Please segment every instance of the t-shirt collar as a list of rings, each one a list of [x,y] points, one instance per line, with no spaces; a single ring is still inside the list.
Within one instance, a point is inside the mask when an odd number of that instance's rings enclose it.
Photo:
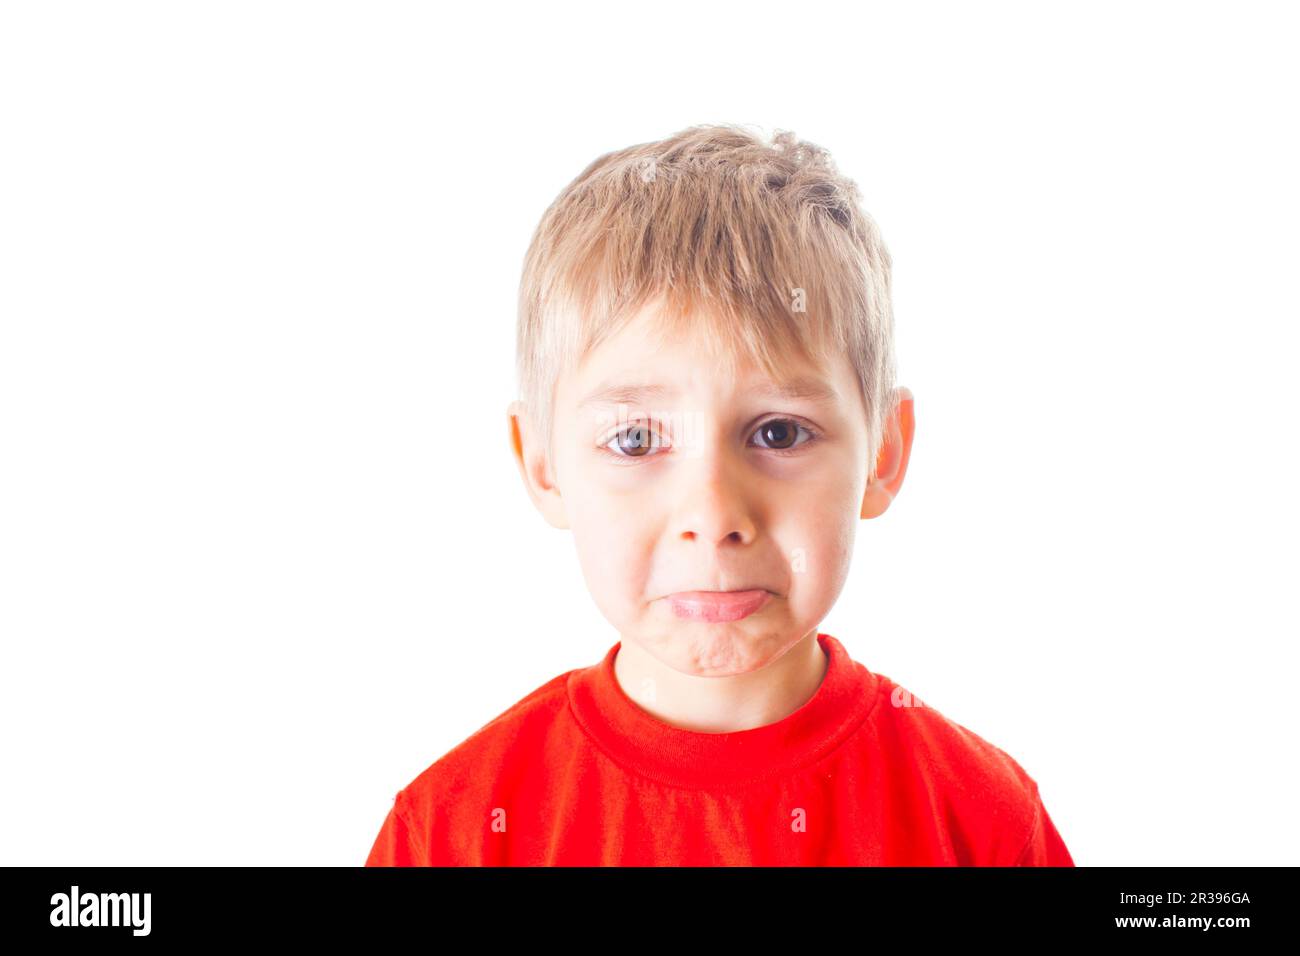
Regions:
[[[878,677],[853,660],[840,642],[829,634],[818,632],[817,639],[828,656],[828,667],[814,695],[794,712],[774,723],[737,732],[707,733],[678,728],[655,718],[629,698],[617,681],[613,664],[622,642],[613,645],[599,664],[573,672],[568,682],[568,698],[574,716],[595,744],[620,766],[664,784],[694,789],[740,787],[796,770],[821,759],[853,733],[872,709]]]

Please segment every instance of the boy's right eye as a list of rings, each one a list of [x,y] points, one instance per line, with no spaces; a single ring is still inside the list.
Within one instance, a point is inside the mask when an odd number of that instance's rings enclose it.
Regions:
[[[633,459],[651,457],[651,450],[655,448],[669,447],[661,435],[650,428],[649,423],[639,422],[620,429],[599,447],[618,459]]]

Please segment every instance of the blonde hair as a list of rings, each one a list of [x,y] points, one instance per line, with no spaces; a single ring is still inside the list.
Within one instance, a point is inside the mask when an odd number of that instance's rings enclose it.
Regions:
[[[567,185],[542,216],[526,253],[520,287],[516,346],[519,396],[551,455],[556,382],[650,301],[662,300],[658,329],[667,337],[689,328],[703,332],[713,360],[730,373],[746,359],[776,379],[794,353],[823,368],[835,353],[846,354],[857,374],[870,438],[869,478],[873,478],[895,382],[890,257],[873,219],[861,208],[856,183],[839,174],[827,150],[778,129],[769,141],[737,125],[698,125],[656,142],[639,144],[600,156]]]

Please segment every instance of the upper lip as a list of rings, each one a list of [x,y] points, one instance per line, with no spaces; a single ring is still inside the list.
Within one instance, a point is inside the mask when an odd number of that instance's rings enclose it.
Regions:
[[[759,586],[753,587],[742,587],[727,589],[693,589],[670,592],[670,595],[693,594],[699,594],[738,593],[752,591],[762,591],[770,593],[774,593],[770,589]]]

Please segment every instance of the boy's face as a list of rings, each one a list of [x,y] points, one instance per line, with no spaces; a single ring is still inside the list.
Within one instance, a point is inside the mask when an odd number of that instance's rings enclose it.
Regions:
[[[752,368],[725,380],[695,340],[661,344],[650,335],[655,317],[652,302],[625,328],[592,351],[572,375],[561,378],[555,394],[553,484],[532,475],[530,492],[552,524],[572,529],[582,572],[599,609],[621,635],[680,673],[719,677],[757,670],[782,655],[824,620],[847,578],[858,519],[874,515],[867,486],[869,435],[856,377],[844,355],[828,370],[797,363],[774,383]],[[762,391],[803,377],[826,387],[826,394],[787,396]],[[657,386],[656,393],[597,395],[610,387]],[[753,592],[728,596],[688,592]]]

